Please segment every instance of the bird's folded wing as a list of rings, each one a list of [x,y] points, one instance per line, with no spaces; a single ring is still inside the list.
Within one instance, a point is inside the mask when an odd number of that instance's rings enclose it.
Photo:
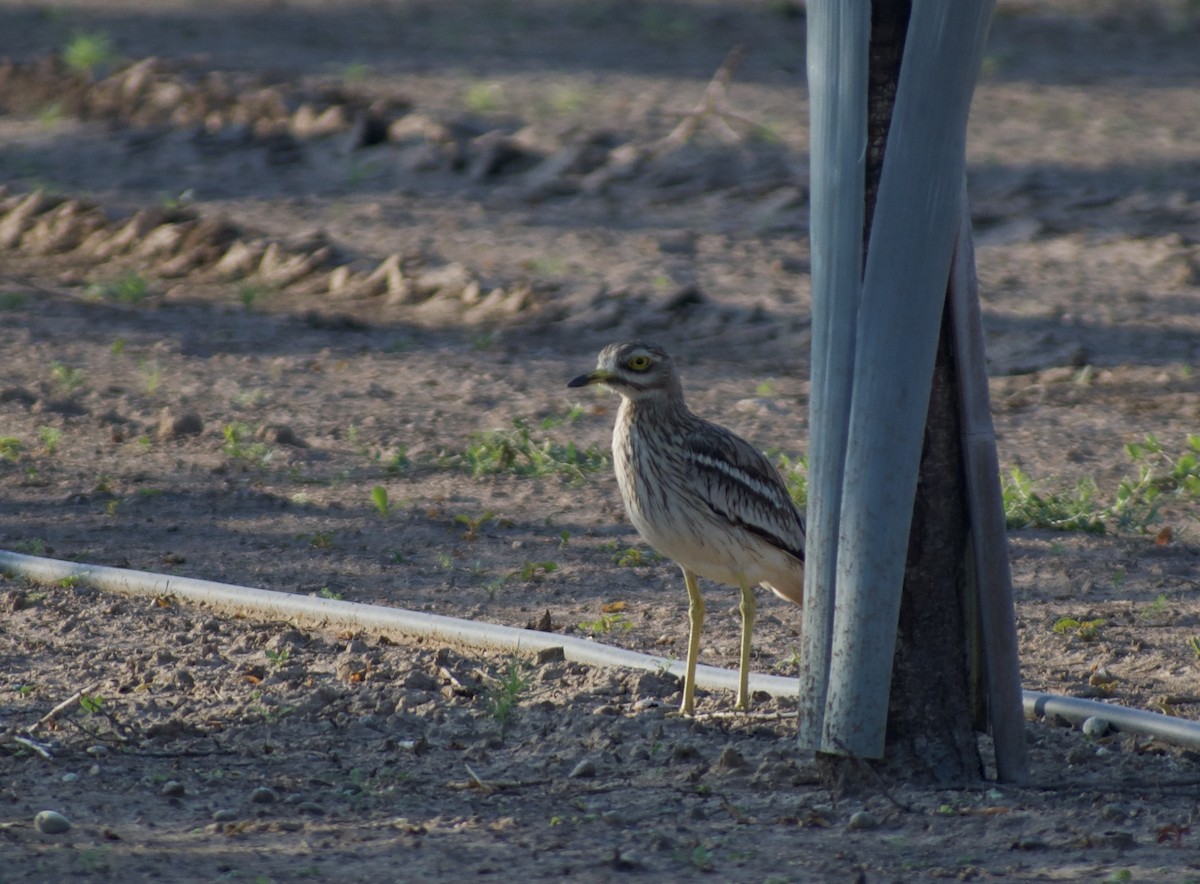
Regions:
[[[805,528],[803,516],[793,502],[777,470],[763,454],[743,439],[715,424],[706,424],[702,431],[694,433],[685,446],[695,489],[704,502],[720,517],[765,539],[804,562]]]

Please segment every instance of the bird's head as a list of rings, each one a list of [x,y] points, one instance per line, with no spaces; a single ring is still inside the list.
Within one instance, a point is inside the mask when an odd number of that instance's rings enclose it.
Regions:
[[[601,384],[628,399],[635,400],[666,396],[672,398],[681,396],[680,383],[671,357],[661,346],[649,341],[635,340],[611,344],[603,349],[599,355],[596,368],[588,373],[574,378],[567,384],[570,388]]]

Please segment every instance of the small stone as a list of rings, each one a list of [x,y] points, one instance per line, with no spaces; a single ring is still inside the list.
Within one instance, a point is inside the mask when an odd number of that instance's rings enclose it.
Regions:
[[[214,811],[211,816],[212,821],[219,823],[232,822],[238,819],[238,813],[234,810],[226,808],[222,808]]]
[[[308,801],[297,804],[297,811],[302,814],[312,816],[322,816],[327,813],[323,806],[315,802]]]
[[[34,819],[35,829],[44,834],[60,834],[69,831],[72,827],[71,822],[63,815],[55,811],[47,810],[38,813]]]
[[[570,773],[568,778],[590,778],[595,776],[597,772],[595,763],[590,759],[583,759],[577,763]]]
[[[67,772],[61,776],[61,782],[67,784],[75,782],[79,779],[79,774],[75,772]]]
[[[180,797],[184,795],[186,791],[184,785],[178,781],[170,780],[162,785],[161,793],[165,796],[172,797]]]
[[[288,424],[269,424],[260,428],[256,434],[256,438],[269,442],[299,448],[309,448],[308,443],[301,438]]]
[[[849,828],[857,830],[867,830],[877,828],[878,822],[874,816],[869,811],[859,811],[851,815],[848,822]]]
[[[1108,820],[1119,822],[1125,819],[1128,815],[1127,811],[1122,805],[1114,803],[1109,803],[1102,806],[1100,810],[1101,817]]]
[[[421,670],[411,670],[402,683],[404,687],[411,690],[432,691],[437,691],[440,687],[440,682],[427,673]]]
[[[1083,723],[1081,728],[1084,735],[1092,739],[1097,739],[1104,736],[1109,730],[1111,725],[1108,720],[1098,716],[1093,716],[1086,719]]]
[[[102,744],[97,744],[88,747],[85,751],[89,756],[96,757],[104,757],[108,755],[109,751],[108,747]]]
[[[198,435],[202,433],[204,428],[203,420],[194,412],[187,412],[177,415],[171,413],[169,409],[164,409],[160,414],[157,432],[158,438],[165,441],[187,435]]]
[[[258,804],[268,804],[277,802],[279,798],[278,794],[272,788],[259,786],[255,788],[250,795],[250,802]]]
[[[621,813],[611,810],[601,813],[601,821],[610,826],[618,827],[622,825],[625,818]]]
[[[747,765],[744,758],[738,750],[731,746],[727,746],[722,751],[717,761],[717,770],[734,770],[743,768]]]

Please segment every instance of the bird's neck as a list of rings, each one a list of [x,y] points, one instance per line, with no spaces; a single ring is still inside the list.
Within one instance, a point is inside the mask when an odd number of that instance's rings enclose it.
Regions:
[[[650,396],[628,397],[622,396],[618,414],[618,424],[641,422],[653,422],[657,424],[666,424],[684,422],[691,418],[692,414],[681,396],[654,395]]]

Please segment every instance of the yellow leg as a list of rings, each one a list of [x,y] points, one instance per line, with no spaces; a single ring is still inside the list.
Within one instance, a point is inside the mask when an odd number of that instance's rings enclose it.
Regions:
[[[742,630],[739,663],[739,684],[735,708],[743,711],[749,709],[749,680],[751,645],[751,639],[756,608],[756,599],[752,587],[743,582],[741,586],[741,601],[740,610],[742,621]]]
[[[686,676],[683,691],[683,698],[681,706],[681,714],[692,715],[694,711],[695,676],[699,647],[700,637],[705,611],[696,576],[686,568],[682,568],[684,578],[689,598],[689,634],[686,664]]]

